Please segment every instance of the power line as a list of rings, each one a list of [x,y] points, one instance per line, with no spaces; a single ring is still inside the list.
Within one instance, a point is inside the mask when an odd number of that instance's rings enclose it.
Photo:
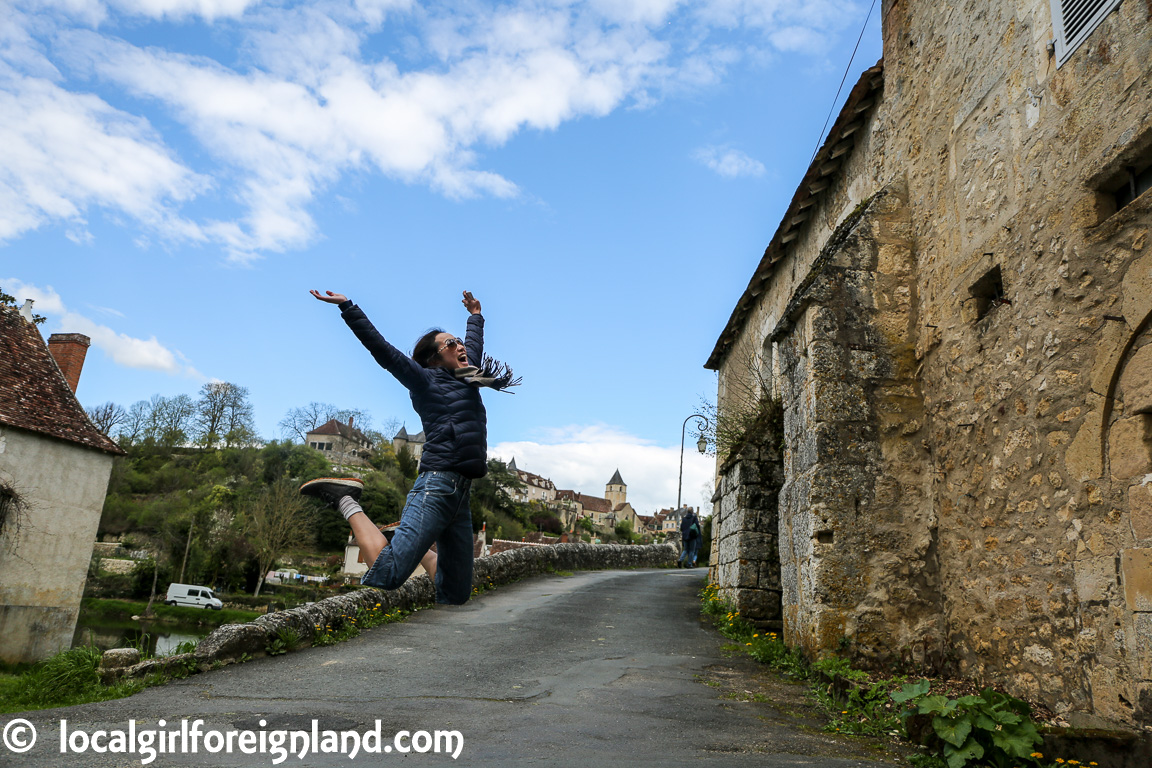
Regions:
[[[831,106],[824,125],[821,130],[811,159],[814,160],[824,137],[824,132],[827,128],[838,99],[851,67],[875,5],[876,0],[872,0],[872,3],[870,7],[859,36]]]

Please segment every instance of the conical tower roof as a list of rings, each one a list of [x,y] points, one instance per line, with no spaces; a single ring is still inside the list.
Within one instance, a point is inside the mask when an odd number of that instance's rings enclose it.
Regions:
[[[618,469],[617,468],[614,474],[607,484],[612,485],[621,485],[626,486],[626,484],[623,480]]]

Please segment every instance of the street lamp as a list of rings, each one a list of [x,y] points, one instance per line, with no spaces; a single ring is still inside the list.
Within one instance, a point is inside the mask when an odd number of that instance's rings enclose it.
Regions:
[[[681,496],[683,469],[684,441],[686,426],[687,422],[693,418],[700,419],[704,424],[700,428],[701,434],[696,446],[702,455],[707,447],[707,440],[703,432],[711,426],[707,418],[699,414],[692,414],[685,419],[682,425],[682,433],[680,459],[680,468],[678,484],[677,510],[681,509]]]

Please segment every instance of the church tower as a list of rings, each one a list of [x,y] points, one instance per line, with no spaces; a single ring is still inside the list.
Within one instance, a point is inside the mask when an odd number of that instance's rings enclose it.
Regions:
[[[606,486],[605,497],[610,503],[613,509],[619,504],[626,502],[627,487],[622,479],[618,469],[617,469],[612,477],[608,482]]]

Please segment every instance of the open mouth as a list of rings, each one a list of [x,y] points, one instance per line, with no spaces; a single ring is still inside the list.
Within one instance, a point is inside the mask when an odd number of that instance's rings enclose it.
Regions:
[[[467,364],[467,356],[466,352],[457,355],[458,362],[465,365]]]

